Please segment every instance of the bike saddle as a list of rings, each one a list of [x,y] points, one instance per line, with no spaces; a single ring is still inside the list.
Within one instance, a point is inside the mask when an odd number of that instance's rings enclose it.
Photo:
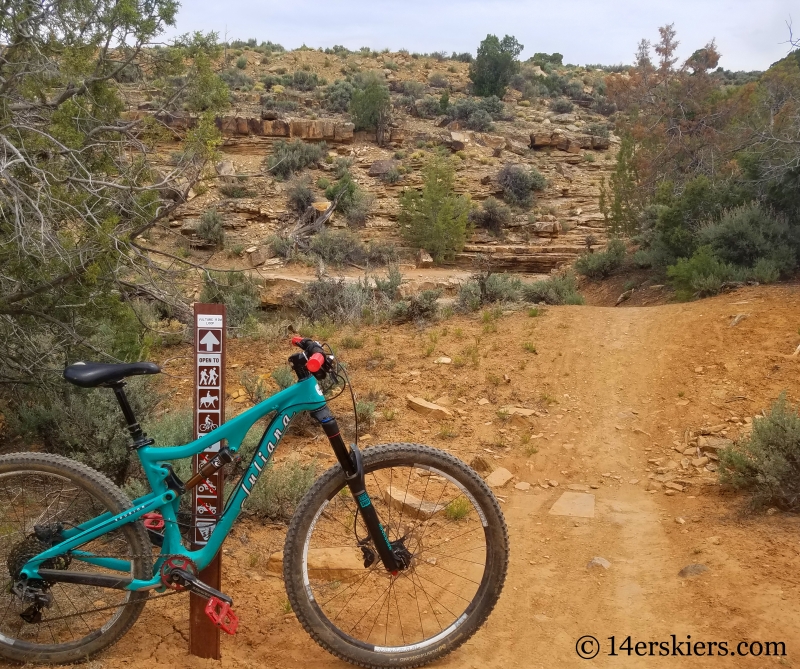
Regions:
[[[130,376],[160,373],[161,369],[157,364],[150,362],[141,362],[117,364],[90,362],[77,362],[65,368],[63,375],[64,379],[77,386],[87,388],[101,386],[112,386],[120,382],[125,378]]]

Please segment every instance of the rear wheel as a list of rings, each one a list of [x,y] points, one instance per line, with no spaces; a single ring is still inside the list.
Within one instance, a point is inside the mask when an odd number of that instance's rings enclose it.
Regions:
[[[416,667],[448,654],[469,639],[484,622],[499,598],[508,565],[508,534],[498,502],[481,478],[459,459],[436,449],[412,444],[392,444],[369,448],[363,452],[366,487],[390,542],[410,554],[410,566],[393,576],[383,567],[338,465],[323,475],[302,500],[289,527],[284,553],[284,576],[290,602],[301,623],[318,644],[341,658],[364,667]]]
[[[61,663],[81,661],[117,641],[137,619],[147,599],[148,592],[133,592],[66,583],[39,583],[26,588],[17,576],[27,561],[58,542],[57,535],[106,512],[116,514],[131,506],[131,502],[122,491],[104,476],[91,468],[62,457],[31,452],[0,456],[0,657],[20,662]],[[123,577],[150,578],[152,570],[152,549],[141,523],[129,523],[82,546],[77,550],[47,561],[43,568],[111,574]],[[114,571],[82,560],[79,551],[131,563],[128,571]]]

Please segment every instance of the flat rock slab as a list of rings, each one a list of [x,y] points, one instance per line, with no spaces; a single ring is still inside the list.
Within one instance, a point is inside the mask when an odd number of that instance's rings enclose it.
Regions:
[[[549,514],[554,515],[589,518],[594,518],[595,494],[572,492],[564,492],[550,509]]]
[[[389,506],[397,510],[412,519],[427,520],[440,511],[445,508],[445,504],[438,504],[434,502],[421,500],[412,494],[404,487],[393,487],[387,487],[384,491],[384,499]]]
[[[499,410],[510,416],[516,416],[528,417],[533,416],[538,414],[535,410],[521,407],[513,406],[504,406]]]
[[[513,478],[513,474],[508,470],[504,468],[498,468],[486,477],[485,482],[492,488],[505,486],[504,485]]]
[[[313,548],[308,550],[308,564],[309,578],[327,581],[344,581],[351,580],[364,571],[363,558],[359,551],[342,547],[332,548]],[[267,565],[267,571],[273,574],[283,576],[283,552],[277,552],[270,555]]]
[[[416,412],[438,418],[445,418],[450,417],[453,415],[451,411],[436,404],[426,401],[426,400],[408,395],[407,398],[407,406]]]

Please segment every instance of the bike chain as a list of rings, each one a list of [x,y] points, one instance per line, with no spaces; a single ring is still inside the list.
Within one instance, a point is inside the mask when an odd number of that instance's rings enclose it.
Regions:
[[[51,618],[44,619],[39,623],[52,622],[78,616],[115,609],[126,606],[131,602],[127,602],[129,603],[112,605],[95,609],[85,610],[71,614],[67,614]],[[156,595],[150,595],[148,590],[148,597],[145,601],[145,603],[158,599],[184,593],[189,591],[184,588],[179,590],[174,590]],[[164,559],[165,562],[171,558],[176,558],[187,559],[182,554],[166,554],[158,556],[158,560]],[[129,556],[129,559],[134,559],[142,557],[149,557],[152,559],[152,555],[135,555]],[[96,556],[99,557],[120,557],[118,556]]]

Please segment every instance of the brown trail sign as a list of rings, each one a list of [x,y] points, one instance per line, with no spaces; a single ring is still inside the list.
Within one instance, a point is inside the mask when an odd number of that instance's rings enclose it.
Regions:
[[[224,422],[225,372],[226,363],[225,334],[225,306],[217,304],[194,304],[195,344],[194,439],[198,438],[212,431]],[[223,507],[223,472],[219,470],[194,487],[192,509],[193,549],[197,549],[206,544],[217,523]],[[190,593],[190,654],[203,658],[220,659],[220,631],[205,614],[205,600]],[[199,573],[200,580],[217,590],[221,590],[221,554],[218,553],[210,565]],[[194,458],[193,468],[194,474],[220,450],[222,444],[218,442]]]

